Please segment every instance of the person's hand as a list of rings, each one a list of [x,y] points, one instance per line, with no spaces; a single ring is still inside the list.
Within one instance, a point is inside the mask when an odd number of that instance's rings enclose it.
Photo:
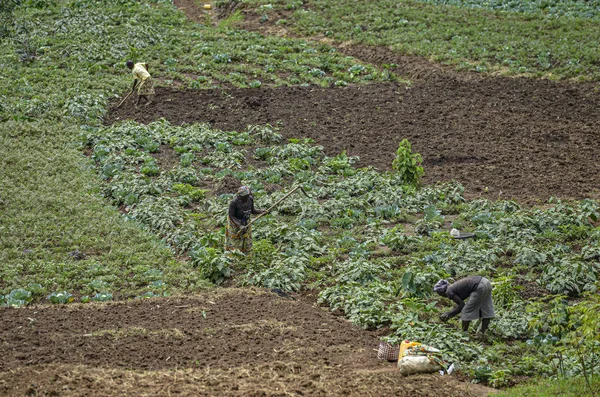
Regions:
[[[440,320],[444,322],[448,321],[450,317],[448,313],[442,313],[444,314],[440,315]]]

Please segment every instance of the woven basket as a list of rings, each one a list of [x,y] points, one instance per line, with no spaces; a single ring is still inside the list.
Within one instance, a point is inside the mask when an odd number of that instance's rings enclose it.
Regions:
[[[384,341],[380,341],[379,344],[377,358],[382,360],[393,361],[397,361],[399,357],[399,345],[392,345]]]

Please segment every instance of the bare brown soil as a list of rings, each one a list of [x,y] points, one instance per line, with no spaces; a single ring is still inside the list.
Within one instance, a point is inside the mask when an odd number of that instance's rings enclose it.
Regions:
[[[241,182],[238,180],[230,176],[225,176],[216,187],[214,194],[216,195],[227,194],[227,193],[231,194],[236,193],[241,186]]]
[[[600,171],[600,147],[596,143],[600,130],[600,114],[594,92],[582,85],[519,78],[455,76],[448,74],[433,74],[409,87],[392,83],[339,88],[289,87],[192,91],[158,87],[155,104],[146,109],[136,109],[129,103],[111,112],[104,122],[109,123],[129,118],[146,123],[163,117],[176,124],[186,122],[210,122],[215,128],[242,130],[249,124],[282,123],[282,135],[287,138],[311,137],[324,146],[327,154],[334,155],[346,150],[350,155],[360,156],[362,166],[370,165],[383,170],[390,169],[399,140],[406,138],[413,144],[413,150],[423,155],[426,183],[456,179],[465,186],[469,197],[507,198],[532,203],[554,196],[565,198],[599,197],[597,182]],[[376,60],[374,54],[364,53],[365,60]]]
[[[193,20],[199,22],[204,22],[209,14],[210,16],[210,11],[204,9],[200,7],[200,1],[196,0],[174,0],[173,3],[177,7],[185,14],[188,19]],[[212,1],[203,1],[202,3],[210,4]]]
[[[102,396],[113,395],[152,396],[175,395],[266,396],[329,395],[376,396],[388,395],[419,396],[486,395],[491,389],[462,382],[451,376],[432,375],[404,378],[395,370],[394,364],[376,360],[377,335],[358,328],[300,296],[295,300],[282,298],[273,293],[256,289],[220,289],[196,297],[128,301],[120,303],[30,307],[20,309],[0,308],[0,395],[15,396]]]

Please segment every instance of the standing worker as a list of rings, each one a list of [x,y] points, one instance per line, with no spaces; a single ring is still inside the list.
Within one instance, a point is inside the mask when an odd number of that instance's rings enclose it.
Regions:
[[[238,250],[245,254],[249,252],[252,248],[252,243],[251,226],[247,226],[250,219],[251,214],[259,214],[265,211],[255,209],[254,204],[254,199],[249,186],[243,186],[238,189],[236,196],[231,202],[229,206],[225,240],[225,251]]]
[[[492,286],[490,282],[487,278],[480,276],[470,276],[457,281],[451,285],[447,280],[441,280],[436,283],[433,290],[441,296],[451,299],[456,303],[456,307],[450,311],[442,314],[440,318],[444,323],[461,312],[462,327],[463,331],[467,332],[471,321],[482,318],[481,334],[482,338],[485,337],[485,332],[489,325],[490,319],[494,317],[494,310],[492,298]],[[464,301],[468,298],[466,305]]]
[[[148,63],[134,63],[131,59],[126,62],[128,68],[132,70],[132,73],[134,77],[134,81],[132,89],[132,93],[138,85],[138,99],[135,106],[138,106],[142,98],[146,101],[146,106],[150,105],[153,102],[147,97],[155,94],[153,82],[152,78],[148,71]]]

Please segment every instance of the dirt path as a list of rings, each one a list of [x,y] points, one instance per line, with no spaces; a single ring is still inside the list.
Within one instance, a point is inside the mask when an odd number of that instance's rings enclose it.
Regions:
[[[302,299],[296,300],[282,298],[272,293],[255,289],[219,289],[203,295],[187,298],[139,300],[116,303],[61,306],[42,306],[19,309],[0,308],[0,395],[32,395],[89,396],[124,395],[140,396],[185,395],[262,396],[329,395],[376,396],[388,395],[417,396],[486,395],[490,389],[462,382],[450,376],[419,376],[404,378],[395,371],[394,364],[376,360],[377,335],[353,326],[345,320]]]

